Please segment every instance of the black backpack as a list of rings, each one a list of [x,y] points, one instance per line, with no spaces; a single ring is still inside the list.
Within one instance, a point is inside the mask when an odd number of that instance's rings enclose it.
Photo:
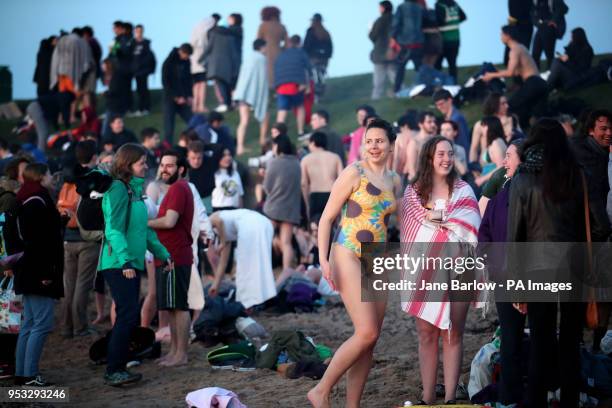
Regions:
[[[104,218],[102,210],[102,198],[104,193],[109,189],[113,179],[109,174],[102,170],[98,169],[86,169],[80,168],[76,173],[76,178],[77,192],[81,197],[77,205],[76,215],[77,223],[79,227],[81,237],[86,241],[100,242],[103,238],[104,234]]]

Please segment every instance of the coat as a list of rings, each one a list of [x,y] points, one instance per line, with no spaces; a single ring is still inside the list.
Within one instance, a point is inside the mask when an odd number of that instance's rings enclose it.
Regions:
[[[299,162],[296,156],[290,155],[281,155],[270,160],[267,165],[266,172],[263,183],[263,188],[267,195],[263,209],[264,214],[271,219],[277,221],[290,223],[296,225],[300,224],[301,212],[301,170]]]
[[[267,72],[267,59],[265,55],[255,50],[244,63],[241,68],[236,87],[233,96],[234,100],[245,102],[253,109],[255,118],[261,123],[265,118],[268,102],[269,86]]]
[[[223,27],[218,26],[209,31],[208,43],[202,55],[208,79],[215,79],[220,80],[228,84],[232,84],[233,80],[238,76],[240,65],[240,58],[239,51],[237,46],[236,31]]]
[[[150,40],[145,39],[141,42],[134,41],[134,51],[132,63],[132,72],[135,77],[146,76],[154,73],[156,66],[156,60],[150,45]]]
[[[374,43],[374,47],[370,54],[370,58],[373,63],[376,64],[388,62],[387,56],[387,52],[389,48],[389,43],[391,36],[391,26],[393,17],[391,13],[384,13],[376,20],[369,34],[369,39]]]
[[[564,0],[548,0],[548,5],[552,16],[550,21],[554,22],[556,26],[555,30],[557,35],[557,38],[560,39],[564,36],[566,29],[566,21],[565,16],[569,10],[568,6],[565,4]],[[535,26],[539,26],[542,19],[538,12],[538,0],[533,0],[534,6],[531,11],[532,13],[532,21]],[[543,23],[547,23],[549,21],[543,21]]]
[[[80,90],[81,82],[84,76],[90,69],[95,69],[95,65],[90,47],[87,41],[75,34],[70,34],[60,38],[53,52],[51,64],[50,79],[49,86],[51,90],[58,82],[58,76],[63,75],[69,77],[72,81],[76,90]]]
[[[49,297],[57,299],[64,295],[63,285],[64,252],[62,234],[62,223],[61,218],[49,193],[46,189],[39,185],[26,195],[18,194],[19,203],[18,214],[18,226],[23,248],[23,255],[14,267],[15,276],[14,289],[17,294],[36,295]],[[27,181],[21,189],[32,187]],[[50,280],[51,284],[43,285],[44,280]]]
[[[306,85],[310,68],[311,66],[307,55],[301,48],[288,48],[281,53],[274,63],[274,89],[283,84],[292,83],[296,83],[300,85]]]
[[[323,28],[323,29],[327,35],[325,39],[318,38],[313,27],[311,27],[307,30],[303,45],[303,49],[311,59],[318,59],[326,61],[331,58],[333,51],[333,46],[331,38],[328,31]]]
[[[608,162],[609,154],[608,150],[603,148],[590,136],[577,136],[570,139],[570,146],[571,146],[576,158],[582,167],[587,180],[591,228],[591,237],[593,242],[601,242],[606,241],[611,231],[610,223],[606,212],[607,198],[609,190],[608,173]]]
[[[190,70],[190,62],[187,60],[181,60],[179,55],[178,48],[174,48],[164,62],[162,68],[162,83],[164,91],[164,96],[167,98],[183,97],[187,98],[192,96],[192,82]]]
[[[125,182],[114,180],[102,199],[102,209],[105,223],[103,244],[97,270],[120,269],[130,267],[144,272],[145,264],[145,253],[148,249],[157,259],[165,262],[170,256],[167,250],[159,241],[155,232],[147,226],[148,216],[146,205],[142,199],[144,179],[133,177],[129,184],[131,192],[132,203],[128,206],[129,195]],[[128,207],[130,212],[128,218]]]
[[[277,58],[288,42],[288,36],[286,28],[279,21],[264,21],[259,27],[257,34],[257,39],[262,39],[266,41],[266,52],[268,60],[268,75],[269,85],[273,86],[275,82],[274,77],[274,65]],[[283,47],[281,47],[281,43],[283,43]]]
[[[190,43],[193,49],[193,52],[190,58],[191,66],[190,64],[191,74],[205,73],[205,69],[201,61],[204,50],[208,43],[208,33],[216,24],[216,20],[212,17],[208,17],[198,23],[194,28],[191,35]]]
[[[424,35],[422,31],[422,24],[424,12],[425,11],[423,7],[416,3],[407,0],[398,6],[393,18],[392,29],[392,37],[401,45],[409,45],[424,44]]]

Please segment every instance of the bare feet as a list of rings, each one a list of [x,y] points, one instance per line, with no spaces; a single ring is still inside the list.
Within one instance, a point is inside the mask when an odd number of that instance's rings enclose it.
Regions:
[[[167,354],[156,360],[155,361],[157,364],[162,365],[168,361],[174,359],[176,353],[172,352],[167,353]]]
[[[185,354],[181,356],[179,355],[175,355],[172,359],[168,359],[160,363],[161,366],[169,367],[185,365],[188,363],[188,358],[186,354]]]
[[[97,315],[95,319],[90,323],[94,325],[95,325],[103,323],[104,321],[108,319],[108,316]]]
[[[331,406],[329,400],[329,396],[323,394],[315,387],[308,392],[307,397],[310,403],[312,404],[313,408],[330,408]]]

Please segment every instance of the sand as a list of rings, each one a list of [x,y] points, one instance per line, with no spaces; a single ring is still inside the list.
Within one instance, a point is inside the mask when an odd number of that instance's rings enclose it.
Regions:
[[[95,365],[88,359],[88,350],[95,337],[65,339],[60,336],[59,327],[49,338],[45,348],[40,368],[47,380],[70,388],[70,406],[105,407],[186,407],[185,398],[187,393],[201,388],[215,386],[222,387],[236,392],[243,403],[249,407],[309,407],[306,394],[317,382],[313,380],[304,378],[295,380],[285,379],[272,370],[258,370],[250,372],[219,371],[211,369],[205,357],[208,350],[198,343],[190,345],[189,354],[190,361],[187,366],[172,368],[161,368],[149,359],[133,370],[143,374],[144,378],[140,383],[124,388],[113,388],[103,384],[104,367]],[[362,399],[362,407],[395,407],[407,400],[415,401],[420,398],[420,380],[417,351],[417,341],[414,320],[400,311],[398,303],[389,303],[382,334],[375,350],[373,366]],[[352,326],[342,305],[322,307],[318,313],[277,315],[269,313],[261,313],[253,317],[269,331],[281,329],[299,329],[319,343],[335,349],[352,334]],[[494,331],[496,317],[493,308],[484,319],[481,311],[471,310],[466,327],[465,344],[461,381],[467,384],[471,360],[480,347],[489,341]],[[345,383],[343,379],[332,394],[332,406],[344,406]]]

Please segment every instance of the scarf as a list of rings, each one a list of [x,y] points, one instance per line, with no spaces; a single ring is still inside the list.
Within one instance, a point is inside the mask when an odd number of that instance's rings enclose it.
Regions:
[[[544,145],[538,144],[528,148],[524,154],[524,159],[517,170],[518,172],[533,173],[539,173],[543,169],[544,163]]]

